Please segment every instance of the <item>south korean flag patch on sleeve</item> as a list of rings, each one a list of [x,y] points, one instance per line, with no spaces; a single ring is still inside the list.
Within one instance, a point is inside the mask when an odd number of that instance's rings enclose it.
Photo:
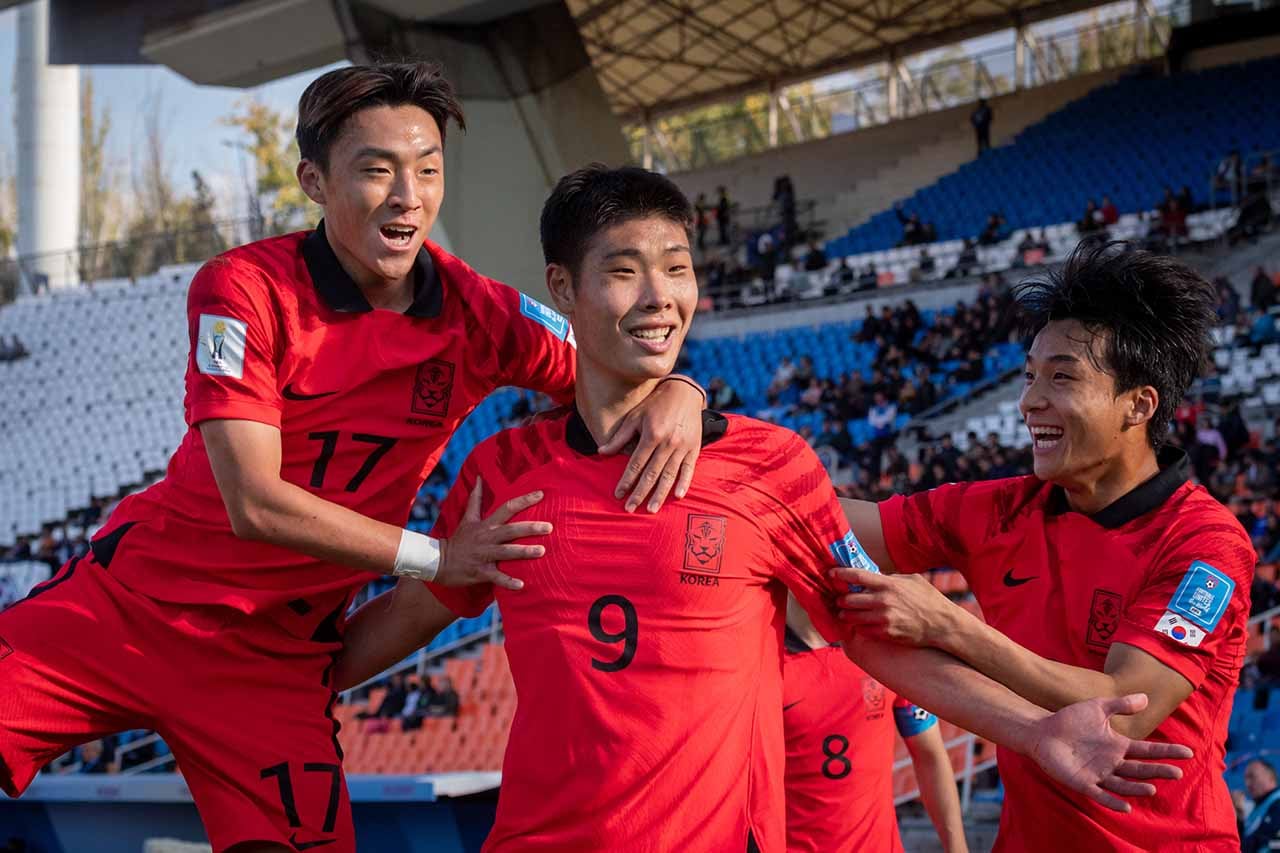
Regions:
[[[1227,609],[1235,589],[1235,582],[1221,571],[1198,559],[1192,563],[1155,627],[1157,632],[1165,635],[1177,642],[1192,647],[1199,647],[1207,636],[1216,629]]]

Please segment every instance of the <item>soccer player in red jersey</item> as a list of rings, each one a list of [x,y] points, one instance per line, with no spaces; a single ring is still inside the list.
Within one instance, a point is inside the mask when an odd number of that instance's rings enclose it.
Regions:
[[[484,579],[519,586],[495,571],[495,559],[539,556],[543,546],[503,544],[542,531],[538,524],[504,522],[537,497],[519,496],[489,517],[454,526],[446,542],[403,530],[415,494],[460,422],[495,388],[513,384],[572,400],[575,367],[568,320],[485,276],[425,240],[442,202],[446,123],[463,118],[450,86],[430,64],[346,67],[319,77],[302,96],[299,113],[300,183],[326,214],[317,229],[250,244],[212,259],[190,285],[186,417],[189,428],[162,481],[120,503],[86,557],[73,561],[0,618],[0,789],[18,797],[41,766],[75,744],[126,728],[154,728],[171,746],[216,850],[355,849],[334,718],[333,663],[350,597],[372,578],[395,574],[458,584]],[[672,381],[632,400],[640,408],[612,438],[618,445],[643,421],[645,434],[627,468],[628,508],[650,493],[659,504],[691,464],[701,444],[694,424],[704,404],[698,388]]]
[[[923,804],[937,831],[945,853],[968,853],[962,814],[951,762],[935,715],[887,689],[853,663],[839,646],[828,644],[792,595],[787,602],[786,654],[783,659],[783,715],[786,745],[786,850],[790,853],[903,852],[894,803],[895,727],[907,746]]]
[[[875,560],[890,571],[911,573],[945,565],[962,571],[981,606],[987,624],[946,600],[921,578],[845,575],[868,589],[847,598],[856,631],[943,649],[1048,710],[1089,698],[1144,692],[1151,700],[1144,711],[1114,723],[1126,735],[1189,744],[1196,752],[1184,775],[1126,813],[1110,811],[1053,783],[1031,762],[1004,749],[998,756],[1006,797],[997,846],[1000,851],[1158,850],[1237,851],[1239,844],[1230,795],[1222,777],[1228,718],[1243,656],[1255,555],[1248,536],[1228,510],[1191,481],[1185,453],[1165,446],[1171,416],[1206,361],[1214,315],[1214,291],[1197,273],[1177,261],[1139,251],[1083,244],[1060,271],[1019,289],[1034,334],[1019,406],[1034,440],[1034,476],[948,486],[878,504],[849,504],[850,523]]]
[[[668,851],[783,850],[784,836],[781,644],[786,588],[790,588],[827,637],[838,637],[838,584],[826,574],[836,564],[865,564],[825,470],[811,449],[795,433],[750,418],[704,413],[698,473],[685,499],[654,514],[628,515],[610,497],[621,466],[596,450],[619,417],[672,369],[698,301],[688,237],[692,207],[670,180],[643,170],[593,166],[562,178],[543,209],[542,232],[548,283],[558,308],[570,317],[578,343],[575,408],[535,424],[501,432],[472,451],[442,509],[436,533],[443,536],[480,518],[482,510],[539,487],[545,498],[520,517],[555,528],[554,545],[542,560],[504,560],[503,571],[526,582],[518,595],[486,583],[461,590],[407,581],[354,614],[336,679],[340,687],[361,682],[426,642],[455,615],[477,615],[496,599],[501,607],[518,702],[505,760],[497,816],[485,850]],[[1112,773],[1132,769],[1124,754],[1179,755],[1181,748],[1132,743],[1106,726],[1107,715],[1142,706],[1140,697],[1076,706],[1051,716],[943,653],[852,639],[859,659],[883,652],[878,678],[892,686],[921,682],[920,699],[959,724],[1033,755],[1072,786],[1093,791],[1098,783],[1127,786]]]

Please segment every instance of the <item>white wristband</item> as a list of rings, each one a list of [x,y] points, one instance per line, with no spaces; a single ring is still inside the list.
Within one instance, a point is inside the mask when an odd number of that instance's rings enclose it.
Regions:
[[[403,530],[393,570],[394,576],[409,577],[424,581],[430,581],[434,579],[438,571],[440,559],[440,549],[438,540],[407,529]]]

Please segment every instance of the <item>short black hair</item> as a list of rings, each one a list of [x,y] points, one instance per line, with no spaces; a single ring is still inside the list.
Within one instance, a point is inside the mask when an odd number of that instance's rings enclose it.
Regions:
[[[368,65],[354,65],[327,72],[309,84],[299,101],[296,137],[301,159],[314,161],[323,170],[327,169],[329,152],[349,117],[364,109],[379,106],[418,106],[432,116],[438,127],[443,145],[450,118],[465,132],[465,119],[460,102],[438,63],[430,62],[386,62]]]
[[[1211,331],[1216,322],[1214,289],[1196,270],[1173,258],[1133,248],[1125,242],[1081,241],[1062,267],[1014,287],[1023,331],[1032,337],[1052,321],[1077,320],[1092,334],[1105,336],[1099,367],[1114,375],[1117,394],[1150,384],[1158,391],[1158,405],[1148,424],[1148,442],[1157,450],[1166,442],[1173,414],[1195,379],[1206,369],[1212,349]]]
[[[600,231],[628,220],[653,216],[663,217],[680,225],[687,232],[693,227],[694,213],[691,204],[679,188],[665,176],[637,167],[611,168],[598,162],[561,177],[544,205],[540,221],[540,233],[545,263],[566,266],[575,277],[590,241]]]

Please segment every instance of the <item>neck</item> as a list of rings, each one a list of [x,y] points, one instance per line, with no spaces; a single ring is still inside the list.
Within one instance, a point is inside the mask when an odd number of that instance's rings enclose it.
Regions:
[[[1120,458],[1102,463],[1073,482],[1062,484],[1066,494],[1068,504],[1072,510],[1086,514],[1097,513],[1124,495],[1151,479],[1160,472],[1155,452],[1148,446],[1144,445],[1145,452],[1124,454]]]
[[[652,379],[636,384],[592,369],[584,363],[580,353],[577,358],[577,374],[575,384],[575,403],[582,420],[598,445],[604,445],[617,426],[628,413],[651,394],[660,380]]]
[[[377,310],[382,309],[403,312],[413,303],[415,268],[411,268],[407,275],[394,279],[385,278],[365,266],[339,243],[333,237],[326,228],[325,237],[341,267],[350,277],[371,307]]]

